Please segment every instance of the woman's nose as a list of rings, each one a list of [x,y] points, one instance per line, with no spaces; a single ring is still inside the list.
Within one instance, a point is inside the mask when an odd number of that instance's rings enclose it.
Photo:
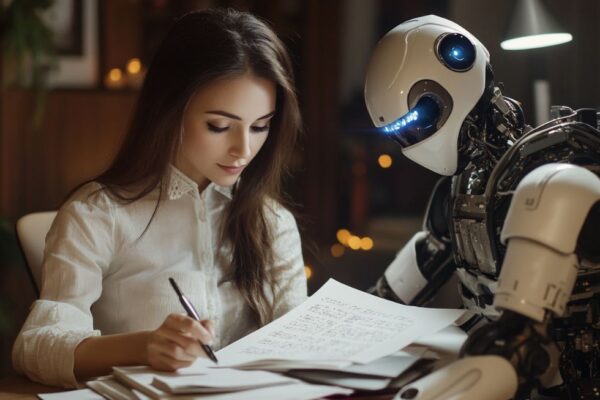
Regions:
[[[251,134],[249,128],[243,128],[238,130],[234,136],[233,134],[233,144],[232,142],[230,153],[235,156],[239,158],[249,158],[251,155],[250,136]]]

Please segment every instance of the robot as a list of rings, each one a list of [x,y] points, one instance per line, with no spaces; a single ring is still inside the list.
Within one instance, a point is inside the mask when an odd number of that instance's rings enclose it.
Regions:
[[[471,317],[461,325],[469,334],[458,361],[404,388],[397,396],[402,399],[489,399],[528,398],[532,390],[567,400],[600,397],[600,135],[597,110],[553,106],[552,120],[534,129],[527,125],[519,102],[503,95],[494,78],[487,49],[470,32],[448,20],[431,15],[408,20],[387,33],[378,43],[369,62],[365,86],[365,100],[372,122],[383,134],[398,142],[404,155],[421,166],[442,175],[432,193],[422,228],[400,251],[370,292],[409,305],[425,305],[453,274],[459,279],[458,291]]]

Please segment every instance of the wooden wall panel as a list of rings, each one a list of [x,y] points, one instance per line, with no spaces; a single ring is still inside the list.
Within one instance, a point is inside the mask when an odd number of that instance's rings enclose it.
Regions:
[[[99,173],[112,159],[127,129],[137,94],[130,92],[61,90],[53,91],[48,94],[44,120],[38,129],[33,129],[31,122],[32,96],[29,92],[12,90],[3,92],[2,145],[1,196],[0,215],[14,219],[29,212],[57,208],[66,196],[78,183]]]
[[[305,206],[304,213],[310,217],[309,235],[319,242],[326,243],[334,237],[336,216],[339,140],[338,76],[339,66],[339,25],[340,5],[339,1],[322,2],[315,0],[305,2],[306,17],[301,35],[303,48],[301,71],[298,81],[301,108],[305,125],[303,157],[302,191],[300,200]]]
[[[1,129],[0,134],[2,142],[2,149],[1,160],[2,164],[1,173],[1,195],[2,199],[0,212],[0,216],[13,218],[17,216],[24,201],[23,182],[25,170],[30,170],[31,166],[28,165],[28,161],[24,159],[24,149],[32,140],[31,135],[33,100],[33,96],[22,91],[6,90],[2,92]]]

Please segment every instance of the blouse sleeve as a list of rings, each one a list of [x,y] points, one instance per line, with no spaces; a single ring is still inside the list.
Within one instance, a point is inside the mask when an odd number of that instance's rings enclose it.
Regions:
[[[274,288],[273,315],[275,320],[286,313],[307,299],[307,284],[302,253],[301,239],[296,222],[292,213],[278,204],[274,213],[276,215],[273,232],[274,244],[274,262],[272,271],[275,284]]]
[[[37,382],[66,387],[75,387],[77,383],[74,373],[74,351],[78,344],[87,337],[100,335],[99,331],[94,329],[93,320],[90,307],[101,296],[103,275],[107,272],[114,250],[114,219],[111,204],[106,194],[97,190],[100,186],[94,183],[83,187],[74,197],[60,209],[47,235],[42,270],[42,287],[40,299],[34,302],[27,318],[14,344],[12,356],[15,369]]]

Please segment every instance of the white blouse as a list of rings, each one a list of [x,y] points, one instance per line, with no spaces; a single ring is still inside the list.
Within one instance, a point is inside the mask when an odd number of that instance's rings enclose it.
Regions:
[[[169,313],[185,313],[167,279],[172,276],[203,318],[215,321],[214,349],[219,349],[256,329],[250,310],[233,281],[231,266],[231,245],[220,242],[218,232],[224,208],[231,199],[231,189],[211,183],[199,194],[197,184],[172,165],[168,191],[146,233],[139,239],[154,210],[159,189],[132,204],[122,205],[113,200],[103,191],[93,192],[102,186],[95,182],[85,185],[60,209],[47,237],[43,264],[41,297],[33,305],[13,348],[13,363],[16,370],[39,382],[73,388],[77,384],[73,369],[75,348],[85,338],[97,335],[157,329]],[[271,267],[277,278],[275,293],[269,297],[273,303],[275,319],[307,299],[307,290],[299,233],[293,215],[279,204],[272,202],[266,206],[266,218],[271,224],[274,241],[275,261]]]

